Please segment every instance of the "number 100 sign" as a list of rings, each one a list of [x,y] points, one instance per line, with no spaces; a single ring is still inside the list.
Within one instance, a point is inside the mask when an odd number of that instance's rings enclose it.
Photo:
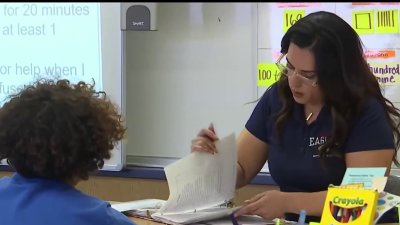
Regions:
[[[279,80],[280,74],[280,72],[275,63],[258,63],[258,69],[257,86],[270,86],[274,83]]]

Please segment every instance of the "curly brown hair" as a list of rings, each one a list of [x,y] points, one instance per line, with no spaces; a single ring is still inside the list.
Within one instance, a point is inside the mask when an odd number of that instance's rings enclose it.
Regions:
[[[110,159],[110,152],[119,140],[123,139],[126,129],[117,108],[106,96],[105,92],[96,92],[93,85],[81,81],[76,84],[70,84],[69,80],[58,80],[42,79],[26,86],[17,94],[11,95],[9,100],[0,110],[0,160],[7,158],[8,163],[19,173],[27,177],[36,177],[52,179],[68,180],[77,178],[88,179],[89,173],[103,167],[105,159]]]

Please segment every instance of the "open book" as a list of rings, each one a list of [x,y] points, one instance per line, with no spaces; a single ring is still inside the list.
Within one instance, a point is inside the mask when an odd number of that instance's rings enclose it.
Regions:
[[[218,154],[214,154],[199,152],[194,152],[183,158],[169,165],[164,168],[169,188],[170,194],[168,200],[160,203],[163,200],[152,199],[147,201],[145,207],[140,208],[136,201],[134,201],[126,203],[113,204],[112,207],[118,209],[131,210],[132,214],[142,215],[146,214],[155,220],[170,224],[187,224],[216,219],[228,216],[236,209],[224,206],[224,204],[232,199],[235,193],[236,177],[236,163],[237,159],[235,135],[231,134],[215,142]],[[121,207],[121,204],[129,205],[130,203],[133,207]],[[152,206],[150,202],[154,203]]]

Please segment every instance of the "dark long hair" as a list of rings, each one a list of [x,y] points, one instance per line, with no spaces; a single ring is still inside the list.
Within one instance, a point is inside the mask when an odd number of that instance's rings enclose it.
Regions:
[[[400,118],[399,110],[387,99],[382,95],[378,81],[371,71],[363,55],[363,45],[361,39],[348,23],[335,14],[321,11],[309,14],[295,23],[287,32],[282,39],[281,44],[281,53],[287,53],[290,43],[294,43],[301,48],[306,48],[311,50],[314,54],[316,62],[316,68],[318,79],[318,84],[324,96],[325,101],[331,112],[333,124],[332,136],[320,147],[320,156],[324,157],[329,153],[335,153],[337,148],[344,144],[348,136],[351,123],[354,118],[361,113],[362,110],[366,105],[367,98],[371,96],[376,97],[382,104],[385,110],[395,137],[395,153],[393,157],[393,161],[397,166],[399,164],[396,158],[397,150],[400,145],[399,116]],[[294,101],[288,84],[287,77],[281,76],[278,85],[280,94],[282,95],[283,107],[277,115],[276,132],[279,134],[286,120],[293,110]]]

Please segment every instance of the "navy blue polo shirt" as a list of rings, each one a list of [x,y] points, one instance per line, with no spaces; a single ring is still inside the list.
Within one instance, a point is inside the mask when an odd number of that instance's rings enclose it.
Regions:
[[[339,185],[342,181],[346,166],[344,158],[333,157],[329,157],[323,160],[318,156],[318,147],[322,145],[332,134],[332,120],[329,108],[325,105],[321,110],[315,121],[308,125],[304,117],[304,112],[303,105],[294,102],[293,114],[284,124],[280,141],[277,140],[275,132],[275,124],[276,120],[273,116],[278,113],[282,106],[279,96],[277,83],[274,83],[263,95],[259,101],[246,124],[246,129],[255,136],[269,145],[268,164],[270,173],[275,182],[279,185],[281,191],[288,192],[313,192],[327,190],[329,184]],[[383,107],[376,98],[370,98],[363,113],[350,124],[348,139],[339,150],[344,154],[352,152],[370,150],[394,148],[394,140],[393,133]]]

